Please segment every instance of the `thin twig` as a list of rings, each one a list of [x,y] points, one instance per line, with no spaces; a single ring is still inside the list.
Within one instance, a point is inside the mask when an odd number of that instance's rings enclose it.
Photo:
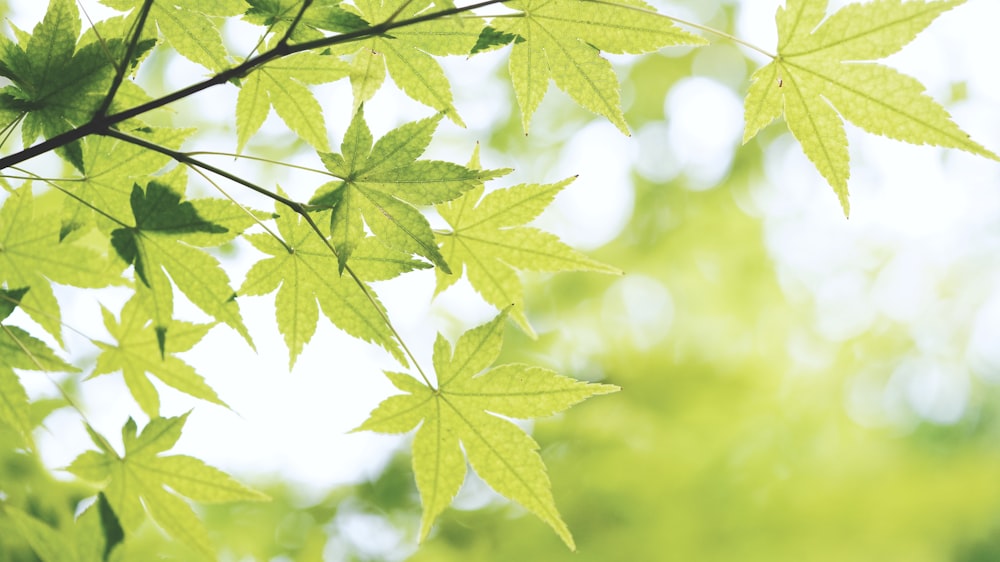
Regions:
[[[328,171],[289,163],[266,158],[240,154],[212,151],[189,151],[185,154],[192,156],[203,155],[231,157],[235,159],[243,159],[268,163],[274,165],[287,167],[329,176],[336,178],[339,177]]]
[[[255,68],[274,60],[297,53],[360,40],[384,34],[391,30],[470,11],[482,7],[502,3],[508,0],[485,0],[468,6],[452,8],[398,21],[385,23],[338,35],[291,45],[278,45],[270,50],[209,78],[156,99],[117,113],[103,116],[97,115],[86,124],[55,136],[23,150],[0,159],[0,170],[69,144],[91,134],[101,134],[122,122],[170,104],[207,89],[244,76]]]
[[[302,5],[298,12],[290,24],[288,29],[282,38],[278,42],[278,46],[287,45],[296,28],[303,18],[306,11],[312,4],[313,0],[304,0]]]
[[[661,17],[679,24],[687,26],[725,38],[733,42],[758,52],[773,59],[777,58],[777,55],[769,52],[753,44],[720,30],[692,22],[639,6],[623,4],[617,2],[602,0],[586,0],[594,3],[632,10]]]
[[[433,386],[416,358],[390,320],[386,312],[382,310],[381,306],[364,283],[348,264],[344,264],[344,269],[349,275],[372,305],[405,353],[410,359],[414,367],[422,377],[427,386],[433,388]],[[311,228],[320,238],[336,258],[337,251],[322,231],[307,212],[292,208],[304,218]]]
[[[64,188],[56,182],[60,181],[75,182],[80,182],[84,180],[80,179],[52,179],[42,177],[28,170],[13,166],[10,168],[25,174],[36,181],[41,181],[51,186],[85,206],[124,228],[130,228],[130,226],[121,220],[112,216],[105,211],[101,209],[68,190]]]
[[[250,217],[256,224],[260,226],[278,242],[290,253],[293,251],[286,241],[268,227],[264,222],[259,219],[248,209],[234,198],[200,168],[195,166],[188,166],[209,183],[220,193],[239,208]]]
[[[124,79],[125,75],[128,71],[129,64],[137,48],[141,36],[144,29],[147,18],[153,4],[153,0],[145,0],[139,11],[134,28],[134,33],[130,40],[120,67],[116,67],[116,73],[106,96],[95,113],[95,118],[103,118],[111,105],[116,94]]]
[[[117,63],[109,50],[107,42],[104,40],[90,16],[81,0],[77,0],[77,4],[84,16],[87,20],[91,30],[93,31],[105,55],[117,72],[119,68]]]
[[[168,156],[178,162],[192,166],[196,166],[244,186],[265,196],[280,202],[293,208],[301,207],[301,204],[257,185],[231,173],[212,165],[196,159],[182,152],[170,149],[152,142],[112,129],[100,133],[101,134],[121,140]]]

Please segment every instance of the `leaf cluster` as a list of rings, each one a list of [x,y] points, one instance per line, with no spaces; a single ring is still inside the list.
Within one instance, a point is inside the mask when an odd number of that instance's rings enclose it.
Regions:
[[[148,515],[169,535],[208,559],[215,556],[208,534],[189,504],[267,499],[192,456],[163,454],[178,442],[188,415],[164,415],[157,386],[160,382],[203,401],[228,408],[209,383],[212,377],[181,357],[219,324],[237,332],[253,352],[254,341],[240,304],[274,292],[275,320],[293,367],[324,317],[335,327],[380,349],[415,376],[389,370],[387,377],[402,393],[381,403],[358,429],[413,435],[413,470],[424,508],[419,537],[424,539],[463,483],[467,461],[490,486],[544,520],[571,549],[575,542],[557,510],[536,441],[509,420],[551,416],[593,395],[615,392],[615,385],[584,383],[529,364],[492,365],[499,356],[507,320],[534,338],[519,271],[620,273],[531,224],[575,178],[502,187],[492,184],[511,170],[481,168],[478,150],[468,164],[423,158],[442,122],[465,126],[440,57],[508,50],[508,72],[525,134],[551,83],[628,135],[617,76],[608,56],[708,43],[679,20],[639,0],[489,0],[458,7],[449,0],[237,0],[102,0],[119,14],[85,30],[75,0],[50,0],[46,14],[30,33],[14,27],[12,37],[0,36],[0,73],[9,83],[0,90],[1,147],[18,134],[24,148],[0,158],[6,196],[0,207],[0,424],[13,431],[21,447],[35,452],[34,432],[41,423],[20,379],[22,371],[61,373],[82,381],[120,373],[146,423],[141,433],[132,417],[122,425],[123,454],[89,424],[86,413],[67,395],[99,450],[82,452],[67,470],[94,485],[99,500],[66,530],[50,526],[2,499],[0,506],[42,560],[112,560]],[[780,115],[824,178],[834,187],[847,213],[848,153],[842,118],[871,132],[914,143],[957,148],[997,160],[997,155],[968,138],[917,81],[875,62],[901,49],[932,21],[962,0],[885,0],[849,6],[828,17],[826,0],[789,0],[777,13],[779,44],[773,60],[755,73],[746,100],[746,142]],[[201,153],[182,150],[196,131],[172,126],[166,107],[215,87],[239,89],[231,109],[236,158],[255,158],[255,138],[272,111],[310,150],[316,182],[289,193],[205,161]],[[450,343],[439,335],[433,347],[434,383],[398,333],[376,291],[379,283],[434,268],[437,295],[464,278],[499,315]],[[119,285],[131,295],[121,307],[100,305],[107,338],[89,337],[97,362],[88,372],[60,358],[64,325],[53,283],[85,290]],[[168,95],[149,94],[135,78],[147,60],[167,48],[207,70],[210,76]],[[395,127],[376,140],[365,114],[387,79],[433,114]],[[236,244],[259,252],[243,279],[232,279],[217,250]],[[235,19],[258,35],[250,52],[232,52],[222,30]],[[331,107],[312,87],[347,80],[354,99]],[[256,210],[221,187],[221,180],[274,201],[273,211]],[[325,116],[343,109],[351,119],[335,150]],[[180,297],[206,315],[208,323],[179,317]],[[52,152],[64,161],[62,170],[39,169],[35,158]],[[43,334],[6,323],[21,312],[35,322]],[[223,196],[205,197],[190,180],[192,171]],[[438,216],[449,228],[433,228]]]

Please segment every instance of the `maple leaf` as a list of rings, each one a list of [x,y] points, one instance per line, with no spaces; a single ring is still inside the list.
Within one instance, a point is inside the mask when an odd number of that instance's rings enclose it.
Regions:
[[[776,17],[779,38],[777,58],[755,72],[745,102],[745,143],[781,114],[806,155],[837,193],[845,214],[849,215],[848,180],[850,174],[847,138],[842,119],[846,119],[866,131],[915,144],[926,144],[959,149],[995,159],[996,155],[973,141],[953,121],[945,109],[924,93],[924,87],[915,79],[886,66],[868,61],[884,58],[900,50],[942,13],[964,2],[960,0],[918,1],[887,0],[846,6],[826,19],[827,0],[788,0],[784,8],[779,8]]]
[[[121,45],[119,41],[110,41],[103,46],[93,43],[76,48],[82,24],[74,0],[51,0],[44,19],[34,29],[24,47],[0,35],[0,75],[11,80],[12,84],[0,90],[0,106],[9,111],[26,114],[22,124],[22,136],[25,147],[29,145],[40,135],[50,137],[86,123],[106,96],[114,68],[107,54]]]
[[[172,287],[163,270],[170,274],[170,278],[191,302],[213,317],[238,331],[252,347],[252,342],[244,324],[227,275],[214,257],[192,245],[206,233],[234,237],[238,234],[200,217],[194,204],[189,201],[181,202],[181,196],[167,183],[151,180],[145,189],[133,183],[130,204],[135,225],[116,229],[111,234],[112,244],[119,256],[128,264],[134,264],[136,275],[142,283],[136,289],[149,291],[148,301],[162,352],[173,310]]]
[[[210,16],[235,16],[243,13],[247,5],[241,0],[215,0],[211,2],[200,0],[158,0],[152,4],[148,17],[150,22],[154,22],[171,46],[184,57],[213,71],[222,71],[230,66],[229,57],[217,25],[212,20]],[[100,0],[103,4],[120,11],[135,10],[132,15],[137,15],[137,9],[143,5],[144,0]]]
[[[105,326],[118,345],[101,342],[94,342],[103,351],[97,358],[95,369],[88,379],[104,374],[121,371],[127,386],[135,399],[145,413],[152,418],[159,416],[159,394],[147,376],[151,374],[168,385],[191,396],[228,407],[215,392],[193,368],[173,355],[190,349],[205,336],[212,326],[172,320],[165,326],[170,335],[162,350],[159,334],[152,324],[146,307],[141,303],[142,293],[138,293],[123,306],[120,322],[110,311],[102,307]]]
[[[466,471],[466,457],[478,475],[499,493],[519,503],[551,526],[569,548],[575,548],[572,536],[556,509],[544,465],[538,453],[538,444],[515,424],[498,416],[523,419],[553,415],[592,396],[619,391],[614,385],[585,383],[561,376],[547,369],[518,364],[501,365],[483,372],[499,355],[506,312],[502,312],[493,320],[462,335],[453,349],[440,334],[434,345],[433,362],[437,377],[436,389],[406,374],[387,372],[390,381],[406,394],[393,396],[382,402],[358,429],[387,433],[405,433],[419,426],[413,441],[413,468],[423,507],[420,539],[425,538],[435,519],[451,502],[463,482]]]
[[[465,13],[457,16],[442,17],[392,30],[391,34],[374,36],[366,40],[351,44],[350,51],[356,53],[352,63],[351,77],[355,108],[370,99],[385,81],[386,69],[398,87],[412,99],[442,112],[455,123],[464,127],[464,123],[454,107],[450,84],[440,65],[432,56],[467,55],[476,43],[483,26],[482,21]],[[453,8],[450,1],[433,2],[426,0],[406,1],[360,0],[355,3],[364,19],[371,22],[387,21],[391,16],[400,21],[437,10]]]
[[[336,249],[341,271],[364,236],[362,220],[385,245],[403,252],[417,254],[426,258],[445,271],[451,272],[438,249],[428,221],[413,205],[432,205],[455,199],[468,190],[507,170],[479,171],[448,162],[416,159],[424,152],[440,119],[440,115],[405,124],[389,132],[375,143],[364,119],[364,108],[360,107],[345,134],[340,154],[320,153],[322,161],[331,174],[343,181],[323,185],[310,203],[332,206],[331,239]]]
[[[306,85],[332,82],[347,76],[351,68],[337,56],[302,53],[267,63],[248,75],[242,82],[236,108],[236,120],[239,152],[264,122],[272,106],[288,127],[300,137],[318,150],[330,150],[321,106]]]
[[[119,455],[104,438],[87,426],[88,432],[101,451],[87,451],[76,458],[66,470],[85,480],[102,484],[104,494],[126,533],[134,532],[144,519],[144,510],[166,533],[211,559],[217,558],[206,530],[191,507],[180,496],[202,503],[224,503],[238,501],[267,501],[268,497],[237,482],[228,475],[196,458],[184,455],[159,455],[174,446],[180,436],[188,414],[177,417],[151,419],[138,436],[136,422],[130,418],[122,430],[125,455]]]
[[[290,37],[291,41],[300,42],[318,39],[324,36],[323,31],[331,31],[341,33],[367,28],[369,23],[357,15],[341,8],[341,0],[314,0],[306,10]],[[282,38],[286,34],[290,25],[300,13],[302,5],[301,0],[246,0],[251,7],[246,12],[243,19],[253,24],[267,26],[269,31]]]
[[[478,186],[454,201],[437,206],[437,210],[452,228],[451,232],[439,233],[443,241],[440,251],[455,273],[449,275],[437,269],[435,294],[442,292],[458,280],[464,267],[470,283],[487,302],[499,309],[513,305],[512,316],[527,334],[535,336],[523,312],[524,299],[523,290],[515,270],[548,271],[589,271],[620,274],[619,270],[589,258],[561,242],[556,236],[532,227],[523,226],[537,217],[563,188],[573,181],[574,177],[552,184],[524,184],[494,191],[483,197],[484,188]]]
[[[386,312],[371,288],[361,281],[385,279],[427,265],[409,259],[407,255],[387,249],[370,237],[361,242],[351,263],[359,276],[359,281],[339,274],[337,258],[302,217],[289,211],[276,219],[281,241],[268,234],[252,234],[245,237],[255,248],[270,256],[254,264],[239,291],[243,295],[262,295],[278,290],[275,302],[277,324],[289,350],[289,367],[293,366],[298,356],[314,334],[318,318],[317,302],[329,320],[336,326],[352,336],[380,345],[405,365],[405,360],[398,344],[385,320]]]
[[[495,18],[491,23],[499,32],[514,35],[523,40],[514,42],[509,61],[509,69],[517,102],[521,109],[523,130],[528,131],[531,118],[546,93],[550,79],[584,108],[604,116],[627,135],[629,131],[621,109],[618,79],[609,61],[600,55],[601,51],[617,54],[651,52],[666,46],[707,44],[704,39],[679,29],[669,20],[639,0],[606,1],[600,0],[514,0],[504,5],[520,12],[518,17]]]
[[[48,332],[61,341],[61,318],[59,305],[54,295],[50,282],[90,288],[121,284],[122,280],[111,262],[85,246],[61,239],[60,221],[56,216],[36,211],[30,184],[24,185],[8,197],[0,211],[0,282],[6,282],[8,287],[30,287],[31,291],[26,294],[20,302],[23,310]]]

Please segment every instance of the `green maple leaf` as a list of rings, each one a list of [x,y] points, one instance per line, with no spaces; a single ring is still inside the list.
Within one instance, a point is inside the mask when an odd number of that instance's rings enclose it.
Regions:
[[[110,510],[103,494],[99,494],[99,499],[89,507],[70,525],[58,530],[47,523],[11,505],[4,506],[3,513],[11,519],[20,536],[22,536],[42,562],[105,562],[113,548],[121,541],[120,528],[114,529],[118,522]]]
[[[135,225],[113,230],[111,238],[112,244],[119,256],[127,263],[135,265],[135,272],[141,283],[136,289],[149,292],[149,305],[162,352],[173,310],[173,290],[166,273],[191,302],[213,317],[235,329],[252,345],[249,334],[244,324],[228,278],[217,259],[192,245],[209,233],[233,238],[236,234],[199,216],[195,204],[189,201],[181,202],[181,197],[169,184],[151,180],[144,190],[137,183],[133,185],[130,204]]]
[[[572,536],[556,509],[544,465],[538,453],[538,444],[513,423],[497,416],[525,419],[552,415],[592,396],[620,390],[614,385],[589,384],[558,375],[546,369],[518,364],[501,365],[480,373],[495,361],[501,349],[505,312],[492,321],[467,332],[457,341],[453,353],[449,342],[439,335],[434,346],[433,361],[439,386],[435,389],[406,374],[386,372],[392,383],[407,394],[393,396],[382,402],[358,429],[389,433],[405,433],[419,426],[413,441],[413,467],[423,506],[420,539],[425,538],[435,519],[451,502],[463,482],[466,471],[466,456],[478,475],[499,493],[519,503],[548,523],[570,548],[575,548]]]
[[[237,482],[226,474],[193,457],[182,455],[163,456],[159,454],[173,447],[179,438],[188,414],[177,417],[152,419],[137,437],[136,423],[130,418],[122,430],[125,454],[120,456],[103,438],[88,427],[89,432],[101,451],[88,451],[77,457],[66,470],[86,480],[102,484],[104,494],[126,533],[134,532],[144,520],[144,510],[169,535],[191,547],[207,558],[215,559],[216,555],[203,525],[191,507],[180,496],[202,503],[224,503],[238,501],[267,501],[268,497]]]
[[[100,288],[122,282],[113,265],[91,249],[61,238],[60,219],[56,216],[36,211],[30,185],[25,185],[9,196],[0,210],[0,282],[5,282],[8,287],[30,287],[31,291],[26,294],[20,302],[24,311],[48,332],[61,341],[61,322],[60,309],[51,287],[51,282],[86,288]]]
[[[350,70],[349,65],[336,56],[301,53],[271,62],[255,70],[242,81],[236,107],[236,121],[239,152],[248,140],[262,125],[272,107],[293,132],[319,150],[329,150],[329,146],[322,108],[306,85],[332,82],[347,76]]]
[[[601,51],[617,54],[650,52],[666,46],[706,44],[704,39],[680,29],[639,0],[606,1],[598,0],[515,0],[504,5],[520,12],[521,17],[495,18],[491,23],[498,31],[514,35],[523,39],[512,46],[509,68],[516,98],[521,109],[523,129],[528,131],[531,118],[545,95],[550,79],[584,108],[604,116],[627,135],[629,131],[621,109],[618,79],[609,61],[601,56]]]
[[[147,22],[147,26],[154,22],[167,41],[179,54],[192,61],[216,72],[224,70],[231,65],[217,23],[212,21],[211,16],[221,17],[241,15],[245,10],[247,5],[241,0],[216,0],[209,2],[202,0],[156,0],[150,9]],[[143,5],[144,0],[100,0],[103,4],[121,11],[136,10]]]
[[[537,217],[563,188],[573,181],[575,177],[551,184],[525,184],[494,191],[483,197],[484,188],[477,187],[454,201],[436,207],[452,228],[451,232],[439,234],[443,241],[441,252],[455,273],[450,275],[437,269],[436,295],[460,279],[463,266],[471,284],[487,302],[501,310],[513,304],[513,317],[527,334],[535,336],[523,312],[524,298],[522,286],[515,270],[546,271],[591,271],[620,274],[619,270],[589,258],[561,242],[555,235],[524,225]]]
[[[465,125],[453,105],[453,98],[449,82],[440,65],[432,56],[467,55],[476,43],[483,26],[482,20],[464,14],[438,18],[392,30],[390,34],[377,36],[351,45],[351,52],[357,52],[352,62],[351,80],[356,107],[369,100],[385,80],[386,70],[398,87],[412,99],[442,112],[461,127]],[[403,1],[361,0],[355,3],[366,21],[382,23],[394,15],[397,21],[454,7],[450,1],[432,2],[428,0]]]
[[[15,43],[0,35],[0,75],[10,80],[13,84],[0,90],[0,108],[26,115],[22,123],[22,136],[25,147],[29,145],[40,135],[50,137],[86,123],[106,96],[114,70],[108,55],[120,50],[121,42],[117,40],[103,44],[91,43],[77,48],[77,40],[82,28],[75,0],[51,0],[43,21],[36,26],[24,45]]]
[[[269,257],[254,264],[239,291],[242,295],[263,295],[278,289],[275,305],[277,324],[288,348],[291,367],[314,333],[318,319],[319,307],[332,323],[352,336],[380,345],[405,365],[405,360],[398,344],[385,320],[385,311],[370,287],[349,277],[340,275],[337,258],[303,219],[290,211],[276,219],[281,241],[268,234],[251,234],[245,238]],[[362,281],[387,279],[406,271],[427,266],[421,262],[410,260],[409,256],[386,248],[372,238],[367,238],[360,243],[352,260],[352,266]]]
[[[160,170],[172,161],[169,156],[109,136],[94,135],[81,139],[81,177],[60,184],[65,189],[80,199],[103,212],[98,213],[71,197],[66,199],[62,233],[81,227],[95,218],[106,215],[123,221],[131,216],[131,202],[132,186],[136,183],[145,183],[148,176]],[[147,128],[130,132],[130,134],[172,149],[178,149],[183,141],[193,133],[194,129]],[[100,220],[99,224],[106,225],[117,224],[110,221]]]
[[[159,416],[159,394],[147,375],[151,374],[169,386],[194,397],[228,407],[215,392],[192,367],[173,354],[189,350],[205,336],[212,326],[205,324],[196,324],[173,320],[165,327],[170,335],[162,349],[159,334],[154,326],[139,293],[129,300],[122,309],[120,322],[110,311],[102,307],[105,327],[118,344],[113,345],[102,342],[94,342],[102,351],[98,357],[94,371],[88,378],[120,371],[131,393],[144,412],[152,418]]]
[[[294,41],[300,42],[318,39],[324,36],[323,31],[343,33],[366,28],[369,24],[356,14],[347,11],[340,7],[341,0],[313,0],[289,38]],[[287,32],[289,27],[301,10],[302,4],[301,0],[248,0],[249,8],[243,18],[253,24],[267,26],[269,31],[282,38]]]
[[[375,144],[365,121],[363,106],[355,114],[345,134],[340,154],[320,153],[322,161],[331,174],[343,180],[321,186],[311,203],[332,206],[331,225],[331,239],[336,249],[341,271],[364,236],[362,220],[385,245],[403,252],[421,255],[445,271],[451,272],[438,248],[428,221],[413,205],[434,205],[450,200],[505,171],[479,171],[448,162],[416,159],[424,152],[440,119],[440,115],[403,125],[389,132]]]
[[[866,61],[881,59],[900,50],[942,13],[960,4],[965,0],[917,1],[885,0],[863,4],[850,4],[826,19],[827,0],[790,0],[776,14],[779,39],[778,54],[774,61],[756,71],[745,102],[746,125],[744,143],[781,115],[809,158],[836,192],[845,214],[849,214],[848,183],[850,172],[847,140],[842,119],[846,119],[866,131],[906,142],[956,148],[995,159],[996,155],[973,141],[953,121],[945,109],[924,93],[924,87],[915,79],[883,65]]]

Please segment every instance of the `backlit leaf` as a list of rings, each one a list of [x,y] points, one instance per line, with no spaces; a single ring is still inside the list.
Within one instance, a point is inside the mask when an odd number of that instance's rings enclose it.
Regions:
[[[377,36],[352,44],[347,52],[355,53],[354,69],[351,75],[356,107],[369,100],[383,80],[386,69],[399,88],[411,98],[442,112],[458,125],[465,126],[453,104],[453,97],[448,79],[434,56],[467,55],[476,43],[483,26],[483,21],[468,14],[438,18],[395,29],[389,34]],[[390,0],[366,0],[355,3],[366,21],[378,23],[393,17],[398,21],[453,7],[449,1],[416,0],[405,2]]]
[[[226,274],[213,256],[187,243],[187,235],[198,237],[205,234],[226,233],[227,229],[201,218],[192,202],[182,201],[180,196],[169,184],[152,181],[144,188],[133,184],[130,204],[135,225],[117,229],[112,232],[112,243],[119,256],[127,263],[134,265],[137,278],[141,283],[139,289],[150,293],[149,303],[155,328],[164,338],[172,316],[172,286],[165,276],[164,271],[189,300],[207,313],[236,330],[252,345]]]
[[[302,218],[289,210],[276,219],[280,241],[269,234],[252,234],[246,238],[268,257],[254,264],[239,291],[240,295],[263,295],[277,290],[275,309],[278,327],[289,350],[289,365],[293,366],[296,359],[315,332],[320,308],[332,323],[352,336],[377,344],[405,363],[402,352],[383,316],[384,309],[371,288],[339,273],[337,258]],[[367,246],[362,244],[358,252],[357,268],[363,279],[385,278],[389,255],[376,249],[362,251]],[[397,273],[414,268],[405,261],[408,256],[396,254]],[[366,256],[374,262],[366,267]],[[373,274],[364,275],[369,266]]]
[[[362,220],[383,244],[399,251],[423,256],[445,271],[450,271],[438,248],[428,221],[414,206],[436,204],[453,199],[501,172],[475,170],[447,162],[416,159],[425,151],[441,115],[406,124],[388,133],[373,145],[372,136],[365,122],[363,108],[359,108],[345,134],[340,154],[320,153],[323,162],[330,173],[341,180],[321,187],[313,198],[312,203],[332,206],[331,237],[342,270],[364,235]]]
[[[272,107],[293,132],[319,150],[330,150],[321,106],[306,85],[332,82],[348,76],[350,70],[347,64],[336,56],[301,53],[262,66],[248,76],[242,84],[237,103],[237,118],[238,150],[242,150],[248,140],[262,125]]]
[[[463,267],[471,284],[487,302],[502,310],[514,304],[511,315],[529,335],[535,335],[523,313],[524,299],[522,286],[515,270],[546,271],[593,271],[607,273],[621,273],[617,269],[593,260],[564,244],[555,235],[524,225],[535,219],[574,178],[570,178],[554,184],[525,184],[491,192],[484,197],[482,188],[471,190],[457,200],[437,206],[440,215],[452,226],[451,232],[440,235],[442,240],[441,253],[453,269],[451,275],[437,269],[437,294],[459,280]]]
[[[126,384],[136,401],[147,415],[154,418],[159,415],[159,394],[146,375],[151,374],[166,384],[189,395],[224,406],[226,405],[215,392],[193,368],[173,354],[187,351],[206,335],[211,326],[195,324],[173,320],[166,326],[170,337],[165,340],[163,350],[158,334],[151,321],[150,315],[142,305],[139,297],[135,296],[126,303],[122,310],[120,320],[115,318],[110,311],[103,309],[105,327],[116,340],[116,345],[97,342],[97,346],[102,350],[91,378],[104,374],[121,371]]]
[[[783,113],[789,129],[800,143],[806,155],[836,192],[845,214],[849,214],[848,181],[850,174],[847,140],[842,118],[869,132],[912,143],[955,148],[994,159],[998,156],[972,140],[953,121],[945,109],[924,93],[924,88],[917,80],[881,64],[866,61],[884,58],[900,50],[942,13],[960,4],[965,0],[914,1],[890,0],[848,5],[825,19],[828,0],[789,0],[776,14],[779,39],[777,59],[755,72],[745,105],[746,124],[744,143]]]
[[[393,396],[381,403],[358,429],[389,433],[405,433],[419,426],[413,441],[413,467],[423,506],[420,539],[426,537],[435,519],[451,502],[464,480],[467,458],[478,475],[499,493],[519,503],[549,524],[571,550],[575,548],[573,538],[555,507],[548,478],[535,441],[514,424],[493,414],[519,418],[527,418],[552,415],[592,396],[618,391],[614,385],[589,384],[564,377],[546,369],[516,364],[505,365],[486,370],[499,356],[506,313],[501,313],[492,321],[467,332],[458,340],[453,352],[450,344],[440,334],[434,346],[433,362],[437,375],[437,388],[432,388],[405,374],[387,373],[392,383],[406,394]]]

